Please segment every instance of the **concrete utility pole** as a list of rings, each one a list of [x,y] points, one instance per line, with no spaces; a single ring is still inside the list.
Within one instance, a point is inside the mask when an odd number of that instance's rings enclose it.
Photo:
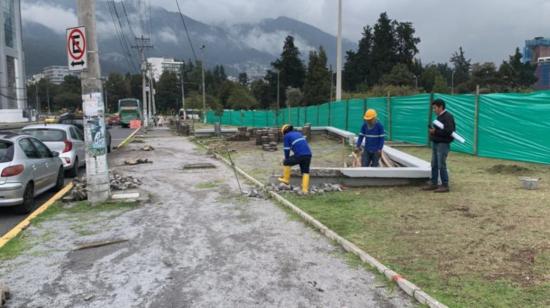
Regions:
[[[104,116],[105,110],[103,99],[102,86],[96,34],[95,6],[96,0],[77,0],[77,7],[78,21],[80,25],[86,27],[88,69],[81,72],[81,77],[84,119],[84,130],[86,149],[86,173],[87,181],[88,199],[92,204],[96,204],[106,201],[110,196],[110,186],[108,166],[107,162],[106,135],[105,121]]]
[[[205,62],[204,64],[205,59],[204,55],[204,51],[206,47],[205,45],[202,45],[201,49],[202,57],[201,63],[202,71],[202,85],[203,105],[203,123],[207,124],[205,123],[207,122],[206,115],[207,110],[206,109],[206,105],[205,86]]]
[[[185,62],[182,62],[182,66],[180,78],[182,95],[182,107],[183,111],[184,119],[186,118],[185,96],[184,81],[184,76]]]
[[[339,101],[342,99],[342,0],[338,0],[338,23],[337,46],[337,75],[336,96],[336,100]]]
[[[141,68],[142,74],[142,103],[144,111],[143,113],[144,119],[144,126],[149,126],[149,113],[147,91],[147,71],[148,65],[145,56],[145,49],[154,47],[150,43],[150,39],[146,38],[142,35],[141,37],[135,37],[136,45],[132,46],[132,48],[138,49],[140,53],[142,62]]]
[[[151,65],[148,65],[149,86],[149,107],[151,120],[155,115],[156,113],[155,98],[154,83],[154,79]]]

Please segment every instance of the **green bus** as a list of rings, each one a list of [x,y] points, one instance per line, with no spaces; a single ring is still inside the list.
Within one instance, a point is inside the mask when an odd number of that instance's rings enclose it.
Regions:
[[[133,98],[126,98],[118,100],[118,111],[120,119],[120,125],[123,127],[130,127],[130,121],[135,120],[142,120],[141,104],[140,100]]]

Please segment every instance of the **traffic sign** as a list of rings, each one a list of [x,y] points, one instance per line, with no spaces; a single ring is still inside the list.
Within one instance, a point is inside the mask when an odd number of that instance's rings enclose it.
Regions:
[[[85,27],[77,27],[73,28],[67,28],[67,46],[68,62],[69,70],[76,71],[83,70],[87,68],[87,45],[85,32]]]

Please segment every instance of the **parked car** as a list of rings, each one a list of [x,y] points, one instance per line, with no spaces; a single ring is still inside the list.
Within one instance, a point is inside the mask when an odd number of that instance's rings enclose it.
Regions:
[[[107,125],[111,126],[115,126],[120,125],[120,116],[118,114],[114,114],[106,118]]]
[[[63,124],[68,124],[76,126],[81,131],[82,135],[84,135],[83,131],[84,131],[83,119],[82,115],[77,115],[73,113],[64,113],[66,114],[62,114],[59,118],[58,123]],[[110,153],[111,151],[111,133],[109,132],[109,128],[108,126],[106,130],[106,134],[107,152]]]
[[[42,124],[40,125],[33,125],[27,126],[22,129],[22,133],[35,137],[41,141],[52,151],[56,151],[63,162],[63,165],[69,176],[73,177],[77,176],[79,168],[85,165],[85,148],[84,137],[81,131],[74,125],[62,124]]]
[[[34,209],[34,198],[39,195],[51,189],[59,190],[64,184],[64,170],[62,160],[58,157],[59,153],[50,151],[47,146],[39,140],[30,136],[11,133],[0,133],[0,207],[13,207],[19,213],[28,213]]]

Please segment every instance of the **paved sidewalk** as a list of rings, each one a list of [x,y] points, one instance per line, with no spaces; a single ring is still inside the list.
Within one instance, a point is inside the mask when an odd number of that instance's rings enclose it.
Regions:
[[[272,201],[246,198],[239,195],[232,171],[219,162],[208,157],[185,138],[173,137],[167,130],[154,130],[145,141],[156,149],[152,152],[135,151],[144,144],[131,144],[112,158],[111,165],[123,174],[139,177],[146,184],[141,188],[152,195],[150,202],[130,211],[99,213],[74,219],[64,214],[25,231],[28,237],[45,241],[35,240],[33,247],[15,259],[0,262],[0,276],[14,292],[9,307],[279,307],[401,307],[414,306],[409,298],[397,288],[390,292],[384,281],[376,279],[374,274],[347,264],[342,250],[300,221],[293,219]],[[73,251],[77,243],[125,237],[129,242],[83,251]],[[216,164],[217,169],[182,171],[183,164],[210,162]],[[150,158],[154,164],[123,166],[123,160],[130,158]],[[79,232],[80,228],[85,228],[86,232]]]

